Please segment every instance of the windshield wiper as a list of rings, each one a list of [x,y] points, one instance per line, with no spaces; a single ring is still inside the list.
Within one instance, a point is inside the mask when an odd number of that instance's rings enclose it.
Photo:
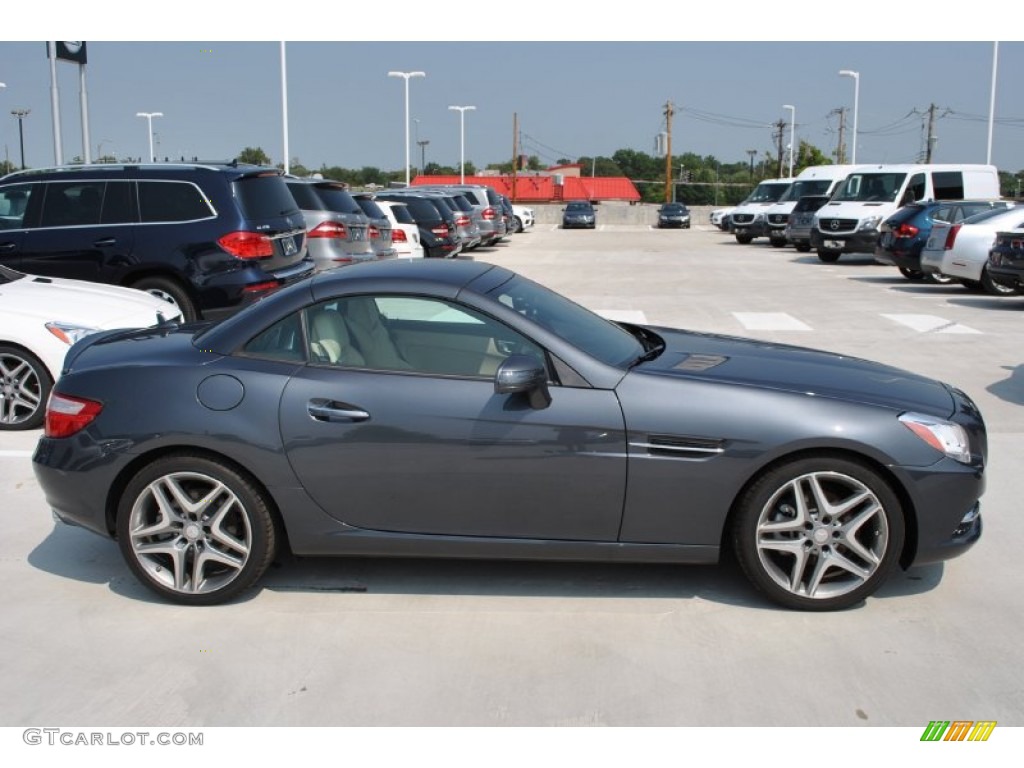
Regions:
[[[657,342],[645,352],[639,356],[630,364],[630,368],[636,367],[636,366],[654,359],[658,357],[665,349],[665,343],[662,341]]]

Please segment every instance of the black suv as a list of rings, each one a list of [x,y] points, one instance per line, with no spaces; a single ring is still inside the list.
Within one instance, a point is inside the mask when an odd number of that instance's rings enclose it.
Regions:
[[[31,274],[86,280],[141,288],[177,304],[186,320],[217,319],[234,312],[267,293],[313,272],[314,264],[307,254],[304,220],[277,169],[243,165],[172,164],[104,165],[65,166],[12,173],[0,180],[0,264]]]

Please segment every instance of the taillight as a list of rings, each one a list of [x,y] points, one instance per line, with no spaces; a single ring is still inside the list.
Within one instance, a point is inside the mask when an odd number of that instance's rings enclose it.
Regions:
[[[257,258],[273,256],[274,252],[272,240],[266,235],[253,232],[237,231],[226,234],[217,240],[218,244],[228,253],[239,258]]]
[[[471,223],[470,218],[467,216],[464,215],[457,217],[456,222],[457,226],[464,227],[469,227]]]
[[[915,237],[919,232],[919,228],[907,223],[901,223],[893,232],[893,236],[900,238],[904,238]]]
[[[308,233],[308,238],[314,238],[347,239],[348,235],[346,227],[342,223],[330,221],[325,221],[318,225]]]
[[[482,214],[483,219],[490,221],[496,219],[496,213],[494,209],[490,207],[485,208]]]
[[[404,243],[408,242],[405,230],[401,229],[393,229],[392,234],[392,241],[396,243]]]
[[[442,224],[431,227],[431,232],[439,237],[444,238],[448,237],[450,232],[448,227],[446,223],[442,223]]]
[[[380,239],[381,235],[379,228],[375,225],[370,224],[368,228],[369,238],[372,240],[376,240]]]
[[[70,436],[82,430],[98,416],[102,409],[102,403],[94,400],[63,395],[54,391],[49,398],[46,409],[44,431],[45,437],[62,438]]]
[[[248,285],[243,288],[243,293],[249,294],[260,293],[271,291],[279,287],[280,282],[275,280],[276,281],[267,281]]]
[[[963,225],[957,224],[949,228],[944,247],[945,250],[951,250],[954,246],[957,235]]]

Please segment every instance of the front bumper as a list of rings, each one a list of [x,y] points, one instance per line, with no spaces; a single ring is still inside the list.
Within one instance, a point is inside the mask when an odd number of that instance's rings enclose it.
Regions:
[[[843,253],[864,253],[874,255],[879,235],[878,230],[869,230],[853,233],[823,233],[820,229],[812,228],[811,233],[811,247],[832,251],[839,251]]]

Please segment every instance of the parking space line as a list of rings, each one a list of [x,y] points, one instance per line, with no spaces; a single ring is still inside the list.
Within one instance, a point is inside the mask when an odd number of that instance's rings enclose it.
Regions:
[[[748,330],[765,330],[772,331],[779,330],[802,331],[812,331],[811,327],[787,313],[766,313],[732,312],[733,316]]]
[[[953,322],[939,316],[912,314],[882,314],[883,317],[922,333],[965,334],[982,334],[981,331]]]
[[[31,458],[33,452],[28,450],[0,450],[0,458]]]
[[[595,313],[607,319],[614,321],[631,323],[644,325],[648,322],[644,312],[635,310],[612,310],[596,309]]]

